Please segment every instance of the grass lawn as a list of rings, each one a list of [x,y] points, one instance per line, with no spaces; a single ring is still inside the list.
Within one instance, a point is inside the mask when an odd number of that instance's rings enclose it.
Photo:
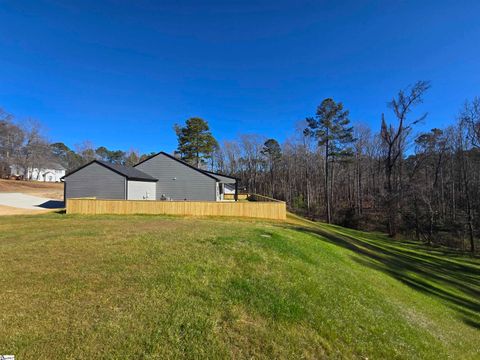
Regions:
[[[178,358],[368,358],[471,359],[480,357],[480,260],[440,250],[427,250],[418,244],[393,241],[379,234],[365,233],[291,218],[289,223],[238,220],[143,216],[106,216],[94,217],[48,214],[33,216],[0,217],[0,354],[15,354],[17,359]]]

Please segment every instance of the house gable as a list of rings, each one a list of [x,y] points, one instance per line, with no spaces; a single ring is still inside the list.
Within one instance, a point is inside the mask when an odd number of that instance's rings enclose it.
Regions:
[[[126,182],[127,180],[125,176],[97,162],[92,162],[63,177],[64,178],[65,186],[65,198],[90,197],[95,197],[99,199],[125,199],[126,193]]]
[[[135,168],[157,179],[158,179],[156,191],[156,196],[158,200],[165,198],[175,200],[205,200],[216,201],[216,184],[218,180],[215,176],[206,173],[200,170],[163,152],[161,152],[135,165]]]

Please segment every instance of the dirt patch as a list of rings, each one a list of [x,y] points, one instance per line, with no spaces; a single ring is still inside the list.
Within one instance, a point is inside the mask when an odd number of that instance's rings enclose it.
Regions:
[[[64,183],[52,183],[31,181],[9,180],[0,179],[0,192],[15,192],[29,194],[41,197],[52,199],[63,200],[63,195]]]
[[[0,205],[0,216],[9,215],[25,215],[40,214],[48,212],[53,210],[33,210],[17,208],[8,206]]]

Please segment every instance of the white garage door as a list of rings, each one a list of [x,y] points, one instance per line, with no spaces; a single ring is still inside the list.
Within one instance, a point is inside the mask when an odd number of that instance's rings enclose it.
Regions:
[[[156,182],[136,181],[129,180],[128,183],[127,200],[156,200]]]

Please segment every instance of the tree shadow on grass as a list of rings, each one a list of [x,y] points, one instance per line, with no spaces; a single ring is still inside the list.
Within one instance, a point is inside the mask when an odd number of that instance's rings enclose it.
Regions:
[[[458,257],[452,259],[447,258],[447,253],[443,259],[438,250],[432,255],[427,250],[419,248],[418,244],[402,243],[398,241],[387,239],[383,236],[372,234],[372,240],[359,236],[350,235],[338,230],[323,229],[319,226],[312,227],[295,227],[296,230],[320,236],[328,242],[347,248],[355,253],[353,258],[356,262],[387,274],[416,290],[438,298],[457,311],[464,322],[470,326],[480,329],[480,267],[468,262],[460,263]]]

